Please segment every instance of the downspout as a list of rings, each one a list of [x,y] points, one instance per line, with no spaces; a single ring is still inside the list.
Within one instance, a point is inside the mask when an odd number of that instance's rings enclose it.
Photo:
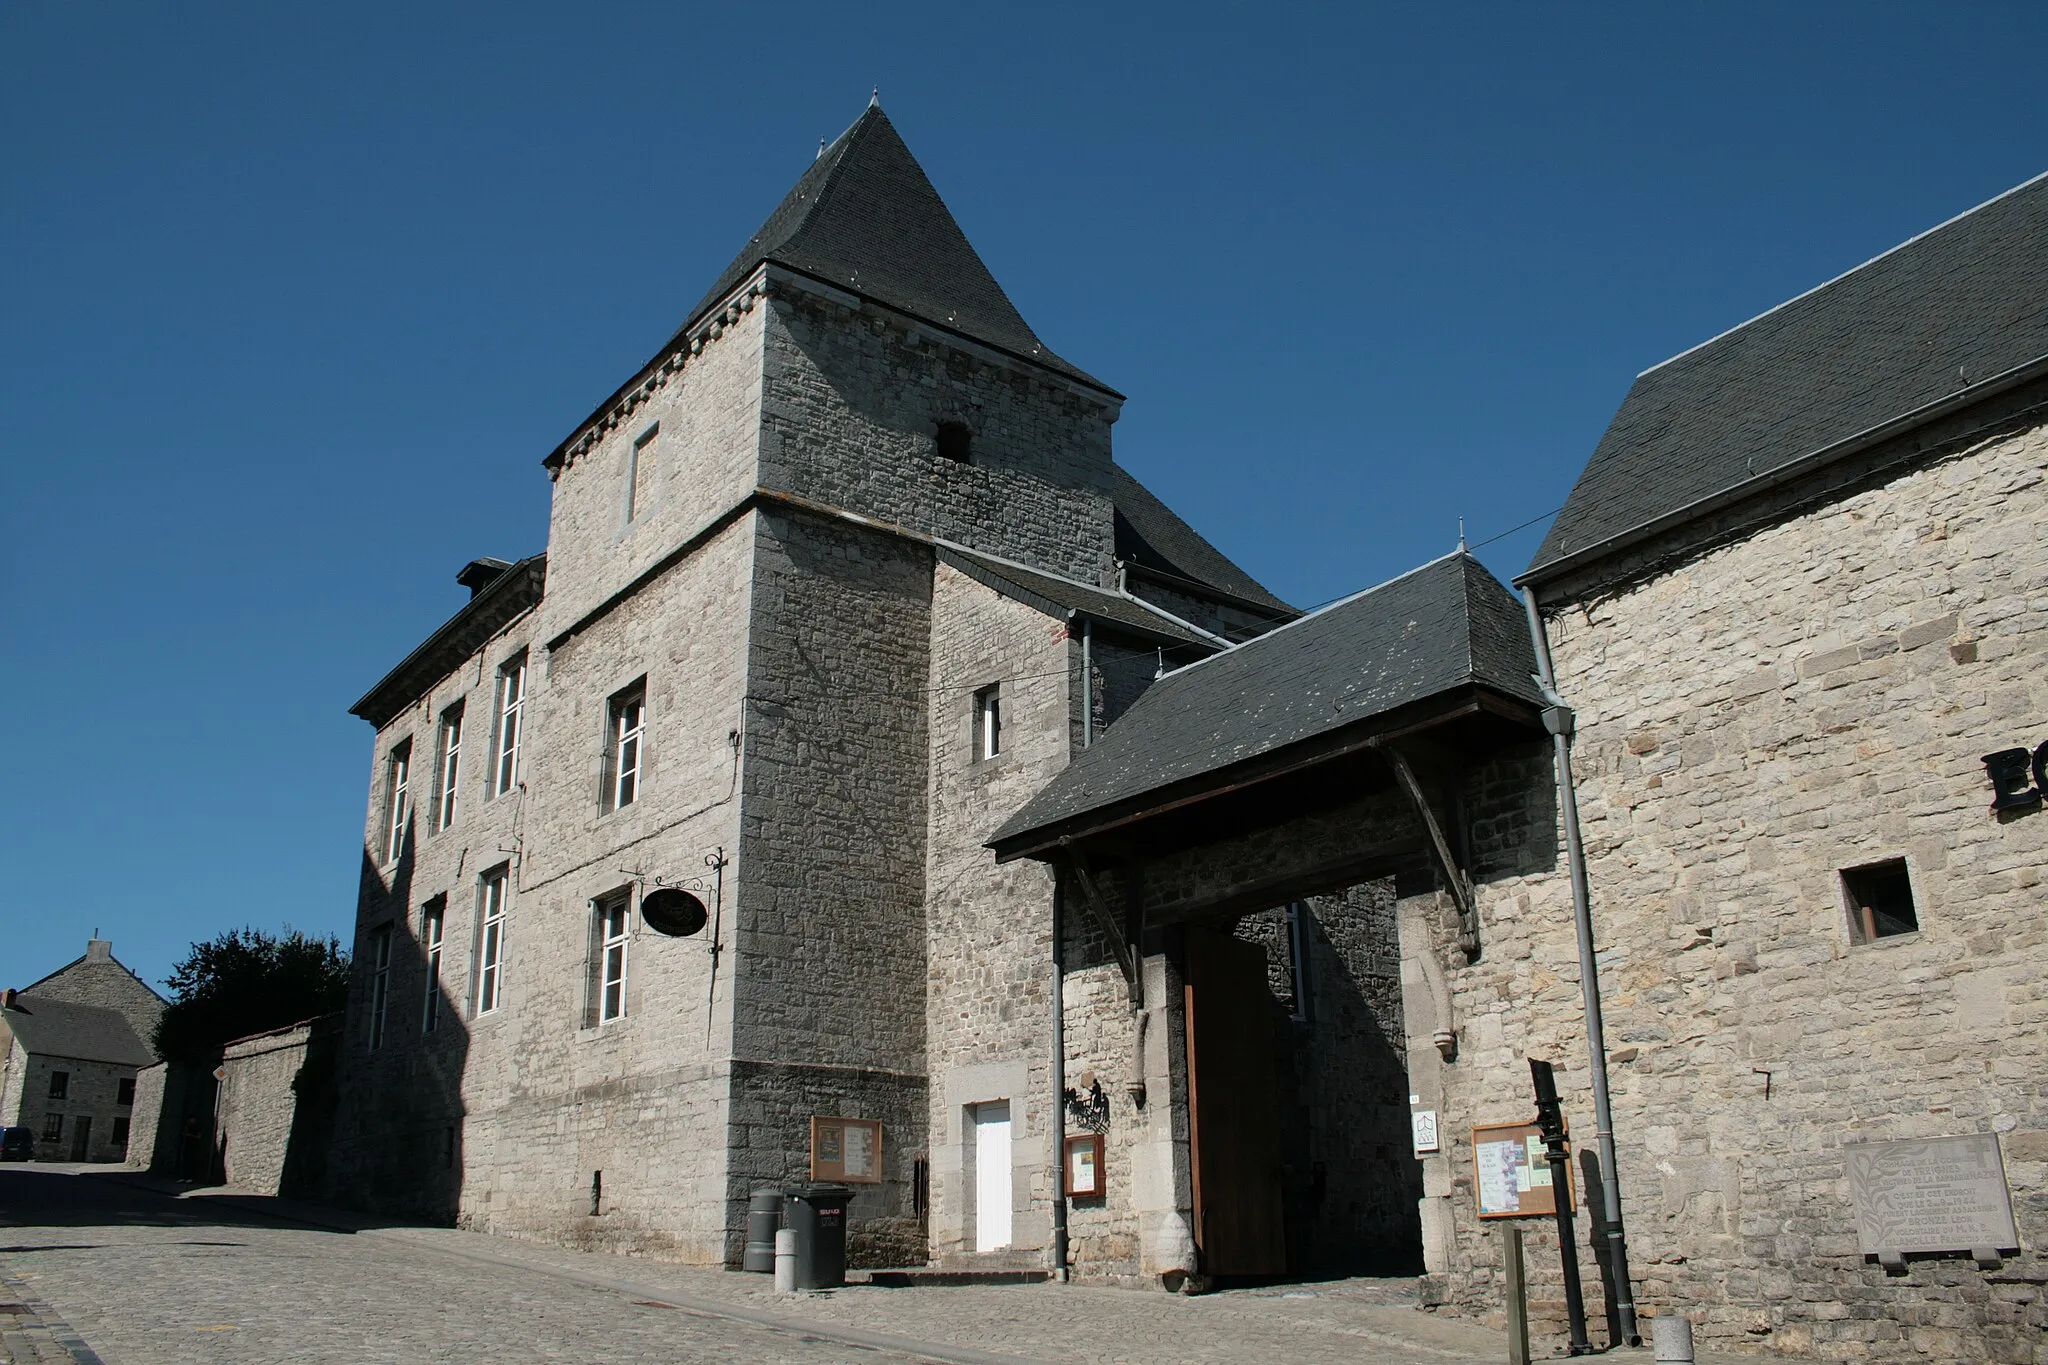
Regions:
[[[1051,1122],[1053,1171],[1052,1242],[1054,1275],[1061,1281],[1068,1279],[1069,1267],[1068,1206],[1065,1190],[1066,1116],[1066,1067],[1064,1051],[1064,1012],[1063,1005],[1065,868],[1055,861],[1051,925]]]
[[[1573,714],[1556,690],[1550,647],[1533,589],[1524,585],[1522,595],[1538,667],[1537,681],[1548,703],[1541,716],[1552,737],[1559,798],[1571,882],[1599,1156],[1603,1166],[1602,1207],[1621,1341],[1630,1346],[1641,1344],[1627,1258],[1609,1090],[1603,1020],[1586,863],[1582,843],[1571,764]]]
[[[1081,650],[1081,698],[1082,720],[1082,747],[1092,746],[1094,723],[1094,694],[1092,674],[1092,619],[1084,617],[1082,621]]]

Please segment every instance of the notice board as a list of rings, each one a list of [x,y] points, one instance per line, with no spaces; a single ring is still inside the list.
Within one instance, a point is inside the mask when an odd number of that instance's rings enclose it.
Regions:
[[[883,1179],[882,1144],[882,1125],[879,1121],[815,1116],[811,1120],[811,1178],[815,1181],[880,1184]]]
[[[1478,1214],[1481,1219],[1554,1216],[1558,1207],[1552,1172],[1548,1162],[1547,1149],[1536,1122],[1476,1125],[1472,1132]],[[1563,1196],[1567,1210],[1575,1208],[1569,1166]]]

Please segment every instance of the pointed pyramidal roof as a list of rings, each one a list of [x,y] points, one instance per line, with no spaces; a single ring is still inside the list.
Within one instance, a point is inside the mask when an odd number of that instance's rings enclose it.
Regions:
[[[847,131],[825,149],[690,314],[685,333],[766,260],[1042,365],[1117,397],[1116,392],[1053,353],[1036,337],[987,268],[880,107],[874,102]]]

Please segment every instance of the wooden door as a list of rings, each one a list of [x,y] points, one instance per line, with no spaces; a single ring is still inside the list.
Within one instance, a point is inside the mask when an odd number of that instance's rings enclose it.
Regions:
[[[74,1143],[72,1157],[73,1162],[84,1162],[90,1160],[90,1136],[92,1121],[91,1116],[81,1116],[76,1119],[74,1129]]]
[[[1286,1272],[1280,1136],[1273,1079],[1272,1000],[1267,984],[1263,948],[1211,930],[1189,930],[1185,937],[1185,1007],[1187,1026],[1191,1164],[1193,1168],[1195,1235],[1203,1272],[1210,1275],[1278,1275]]]

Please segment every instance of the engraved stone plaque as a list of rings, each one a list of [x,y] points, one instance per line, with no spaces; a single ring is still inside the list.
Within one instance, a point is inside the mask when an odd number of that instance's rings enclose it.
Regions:
[[[1862,1252],[1888,1259],[1907,1253],[1968,1252],[1980,1249],[2015,1250],[2019,1244],[1996,1135],[1987,1133],[1931,1139],[1846,1144],[1843,1148],[1855,1206]]]

